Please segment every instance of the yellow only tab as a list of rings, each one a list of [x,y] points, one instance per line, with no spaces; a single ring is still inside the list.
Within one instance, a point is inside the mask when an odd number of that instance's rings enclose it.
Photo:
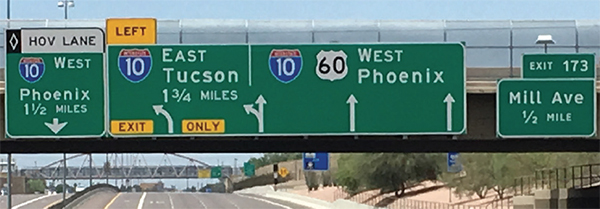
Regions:
[[[156,18],[111,18],[106,20],[106,38],[107,44],[156,44]]]
[[[198,177],[199,178],[210,178],[211,170],[209,169],[200,169],[200,171],[199,169],[197,173]]]
[[[112,134],[147,134],[152,134],[153,132],[153,120],[111,120],[111,125],[110,129]]]
[[[225,120],[223,119],[196,119],[192,120],[188,119],[189,120],[182,120],[182,133],[224,133],[225,131]]]

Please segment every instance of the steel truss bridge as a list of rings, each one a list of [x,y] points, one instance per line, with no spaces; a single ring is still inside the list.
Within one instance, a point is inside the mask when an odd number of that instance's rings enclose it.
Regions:
[[[123,154],[107,154],[106,161],[102,162],[97,162],[92,159],[90,154],[79,154],[66,158],[66,161],[61,159],[39,168],[34,168],[20,169],[18,174],[30,178],[52,180],[62,179],[65,171],[64,167],[64,163],[72,159],[83,157],[84,159],[80,166],[67,166],[66,173],[66,180],[113,179],[181,179],[198,178],[198,170],[209,169],[214,167],[204,162],[179,154],[170,153],[163,155],[158,165],[150,165],[142,154],[137,154],[127,155],[127,162],[125,162]],[[187,165],[174,165],[169,156],[186,159],[188,161]],[[231,166],[222,166],[222,177],[230,176],[233,170]]]

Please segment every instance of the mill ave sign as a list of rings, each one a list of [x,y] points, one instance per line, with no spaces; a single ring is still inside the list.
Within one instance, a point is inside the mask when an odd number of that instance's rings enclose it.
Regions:
[[[103,136],[105,131],[104,84],[104,54],[105,44],[103,31],[99,28],[64,28],[58,29],[46,28],[34,29],[6,30],[6,65],[5,76],[6,80],[5,111],[6,134],[12,138],[43,138],[96,137]]]
[[[109,133],[116,137],[220,135],[240,136],[257,135],[338,135],[383,134],[410,135],[437,134],[464,134],[466,127],[465,58],[463,45],[456,43],[422,44],[318,44],[296,45],[114,45],[108,46],[108,103]]]
[[[497,104],[497,123],[498,135],[503,138],[514,137],[590,137],[596,134],[596,96],[594,79],[503,79],[498,83]]]

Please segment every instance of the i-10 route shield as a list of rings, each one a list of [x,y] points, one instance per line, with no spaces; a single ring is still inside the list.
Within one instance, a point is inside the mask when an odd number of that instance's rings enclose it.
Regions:
[[[249,136],[272,135],[423,135],[434,134],[447,135],[464,134],[466,129],[466,81],[464,46],[458,43],[387,44],[314,44],[292,45],[109,45],[108,50],[108,76],[109,132],[115,137],[156,136]]]

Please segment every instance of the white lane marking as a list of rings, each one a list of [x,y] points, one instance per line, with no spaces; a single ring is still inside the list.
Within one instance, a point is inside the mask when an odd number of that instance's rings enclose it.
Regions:
[[[46,196],[42,196],[25,202],[20,204],[13,207],[13,209],[19,209],[19,208],[32,203],[39,200],[52,196],[56,196],[54,195],[44,195]]]
[[[171,193],[167,193],[167,195],[168,195],[171,207],[171,209],[174,209],[174,206],[171,195],[169,194]]]
[[[238,195],[238,196],[247,198],[252,199],[259,201],[260,201],[273,205],[287,209],[292,209],[292,208],[281,204],[270,201],[267,200],[254,197],[241,194],[236,194],[234,195]]]
[[[227,198],[225,198],[227,202],[228,202],[235,206],[237,208],[235,209],[240,209],[240,207],[236,204],[231,201]]]
[[[137,207],[137,209],[142,209],[145,198],[147,194],[148,193],[144,192],[141,197]]]
[[[191,195],[199,201],[205,209],[209,209],[208,208],[202,200],[195,195],[196,194],[191,193]]]

